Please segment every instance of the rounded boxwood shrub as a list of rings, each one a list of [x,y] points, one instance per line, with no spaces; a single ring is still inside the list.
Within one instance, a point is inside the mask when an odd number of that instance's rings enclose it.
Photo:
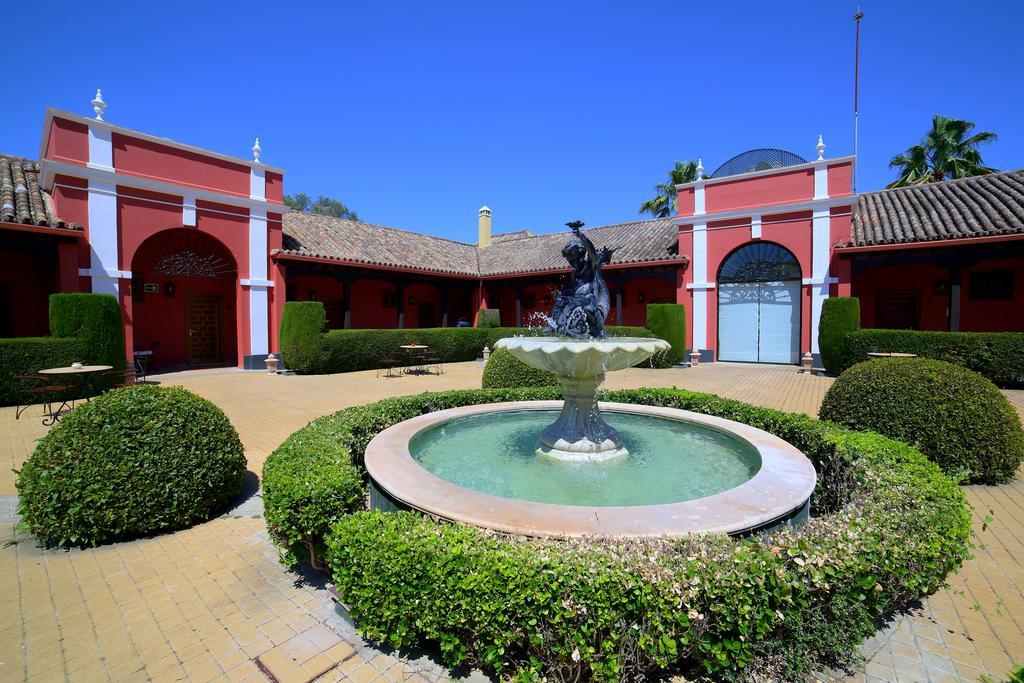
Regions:
[[[552,373],[534,368],[514,357],[509,351],[502,349],[493,349],[490,354],[482,375],[482,388],[515,388],[553,386],[560,386],[556,376]]]
[[[437,644],[447,665],[480,665],[506,678],[568,680],[642,680],[680,672],[692,680],[803,680],[809,672],[848,665],[864,639],[875,632],[879,617],[939,588],[967,556],[970,518],[962,491],[915,448],[881,435],[851,431],[836,424],[674,388],[607,391],[606,400],[680,408],[739,421],[776,434],[809,455],[819,474],[819,484],[812,498],[812,519],[803,526],[735,540],[721,535],[651,540],[604,539],[544,540],[505,536],[412,513],[365,512],[365,498],[348,494],[353,480],[365,476],[362,458],[368,441],[388,426],[427,412],[480,403],[558,398],[558,388],[449,391],[390,399],[318,418],[270,456],[263,470],[267,523],[289,565],[313,548],[329,566],[341,598],[364,635],[399,648],[424,641]],[[315,466],[328,460],[348,473],[339,479],[331,468]]]
[[[22,521],[41,542],[62,546],[88,546],[139,535],[178,530],[208,519],[235,499],[242,490],[246,459],[238,434],[218,406],[184,389],[139,385],[112,390],[74,408],[40,442],[18,475],[19,511]]]
[[[860,328],[860,310],[859,299],[855,297],[831,297],[824,300],[819,323],[818,338],[822,364],[828,372],[837,373],[847,368],[850,364],[847,360],[848,352],[847,335]]]
[[[915,446],[948,473],[976,483],[997,483],[1013,477],[1024,458],[1024,435],[1018,415],[1009,402],[989,380],[974,372],[946,362],[920,358],[911,359],[883,358],[857,364],[843,373],[826,393],[818,416],[858,430],[871,430]]]

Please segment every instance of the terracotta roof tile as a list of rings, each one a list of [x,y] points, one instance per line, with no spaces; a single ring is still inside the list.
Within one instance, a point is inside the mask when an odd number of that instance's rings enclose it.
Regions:
[[[349,262],[472,276],[524,273],[567,268],[560,251],[568,238],[565,232],[537,236],[525,230],[495,235],[490,246],[481,249],[474,245],[399,229],[308,213],[290,212],[284,216],[284,254],[318,257]],[[670,218],[590,228],[584,231],[598,247],[617,247],[613,260],[614,264],[678,260],[678,232]]]
[[[39,185],[39,167],[36,162],[8,155],[0,155],[0,221],[4,222],[74,230],[82,228],[77,224],[68,224],[55,215],[51,198]]]
[[[853,219],[851,246],[870,246],[1024,233],[1024,171],[1018,170],[937,183],[932,183],[862,194],[858,197]]]

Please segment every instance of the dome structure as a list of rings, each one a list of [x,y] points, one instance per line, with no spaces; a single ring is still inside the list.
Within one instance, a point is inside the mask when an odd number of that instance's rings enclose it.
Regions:
[[[758,171],[766,170],[807,163],[805,159],[791,152],[776,148],[760,148],[746,151],[733,157],[721,165],[711,174],[710,178],[717,178]]]

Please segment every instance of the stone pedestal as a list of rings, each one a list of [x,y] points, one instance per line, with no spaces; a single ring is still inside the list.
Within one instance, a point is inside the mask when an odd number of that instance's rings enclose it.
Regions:
[[[619,433],[603,421],[597,405],[597,389],[606,377],[602,374],[586,378],[558,377],[565,391],[563,407],[558,419],[541,432],[537,453],[545,456],[567,461],[598,462],[625,456],[629,452],[623,447]]]

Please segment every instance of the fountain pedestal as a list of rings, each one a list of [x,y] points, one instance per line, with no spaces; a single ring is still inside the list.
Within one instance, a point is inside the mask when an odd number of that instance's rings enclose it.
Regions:
[[[614,338],[583,340],[555,337],[511,337],[498,340],[494,347],[507,350],[519,360],[535,368],[554,373],[564,388],[565,398],[559,418],[541,432],[537,454],[569,461],[599,462],[628,455],[617,431],[605,423],[601,417],[597,401],[597,391],[607,372],[624,369],[639,364],[656,353],[668,350],[671,346],[664,340],[652,338]]]

